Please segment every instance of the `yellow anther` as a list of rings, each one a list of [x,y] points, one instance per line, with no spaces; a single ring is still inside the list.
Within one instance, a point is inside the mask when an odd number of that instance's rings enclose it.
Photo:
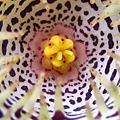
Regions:
[[[61,67],[63,65],[63,61],[62,60],[58,60],[57,58],[53,59],[51,61],[53,65],[53,66],[57,67]]]
[[[75,60],[75,56],[73,52],[69,50],[64,50],[63,53],[64,58],[65,56],[66,62],[66,63],[70,63],[74,61]]]
[[[63,47],[62,45],[61,50],[69,49],[73,49],[74,44],[72,40],[70,39],[64,39],[63,43]]]
[[[58,52],[59,50],[59,48],[55,46],[47,46],[44,50],[44,55],[48,58],[52,57],[50,56]]]
[[[58,52],[56,56],[56,57],[58,60],[62,60],[62,52]]]
[[[56,46],[60,46],[62,44],[61,37],[56,35],[52,37],[49,42],[54,45]]]

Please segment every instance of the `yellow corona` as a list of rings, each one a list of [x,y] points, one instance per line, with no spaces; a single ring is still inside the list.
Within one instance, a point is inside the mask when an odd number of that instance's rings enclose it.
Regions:
[[[70,39],[68,39],[64,37],[56,35],[55,35],[52,37],[51,38],[47,44],[46,46],[45,44],[44,52],[45,58],[48,59],[49,63],[50,61],[51,63],[54,67],[60,67],[64,65],[66,63],[68,64],[74,62],[75,58],[74,42]]]

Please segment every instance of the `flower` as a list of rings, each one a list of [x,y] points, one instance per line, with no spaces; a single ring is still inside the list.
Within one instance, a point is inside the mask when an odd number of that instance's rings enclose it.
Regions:
[[[0,101],[0,118],[2,119],[9,118],[13,119],[13,114],[20,119],[35,119],[34,114],[34,108],[39,108],[39,105],[34,106],[35,102],[38,103],[39,99],[36,98],[40,95],[40,113],[38,110],[40,116],[37,116],[36,119],[40,119],[44,117],[42,120],[46,119],[51,120],[50,116],[46,113],[54,111],[53,119],[59,119],[57,115],[61,116],[61,119],[92,119],[97,118],[95,119],[119,119],[120,113],[120,107],[119,103],[120,99],[119,88],[119,84],[120,66],[116,63],[115,59],[120,61],[119,50],[119,40],[116,36],[119,30],[120,33],[120,23],[119,16],[112,16],[119,13],[120,7],[120,0],[101,0],[103,1],[98,0],[64,1],[46,0],[38,1],[40,0],[30,1],[9,1],[9,5],[6,0],[0,0],[5,3],[0,2],[1,6],[1,12],[0,19],[6,21],[1,21],[1,32],[3,44],[1,40],[1,57],[3,53],[3,55],[14,54],[19,51],[20,47],[27,48],[21,44],[19,46],[19,42],[26,43],[29,39],[32,34],[33,28],[35,32],[35,30],[44,26],[51,25],[52,22],[58,22],[58,20],[62,22],[70,24],[75,26],[76,30],[81,38],[82,39],[87,41],[88,49],[89,62],[87,64],[82,70],[84,70],[79,77],[82,81],[77,81],[71,85],[74,90],[71,96],[72,91],[69,85],[63,87],[61,95],[60,93],[61,91],[61,84],[57,84],[54,90],[50,83],[48,88],[46,81],[44,86],[46,92],[45,96],[47,104],[45,105],[44,97],[39,92],[42,88],[42,82],[40,78],[30,91],[27,89],[30,88],[29,83],[33,84],[30,80],[34,81],[36,80],[30,76],[26,75],[32,71],[28,71],[29,67],[26,67],[27,71],[23,68],[21,64],[23,60],[20,60],[17,67],[15,66],[10,73],[11,76],[5,77],[8,72],[12,67],[9,63],[13,61],[13,64],[17,62],[20,56],[6,56],[1,59],[1,64],[6,64],[4,68],[0,72],[1,80],[5,78],[1,84],[0,95],[2,99]],[[55,51],[55,55],[51,54],[49,51],[45,52],[45,48],[50,46],[46,43],[43,50],[43,57],[55,57],[49,63],[55,66],[59,67],[63,66],[62,59],[65,50],[61,51],[61,45],[59,45],[60,48]],[[69,38],[68,42],[69,41],[73,41],[72,49],[67,49],[67,53],[70,53],[72,55],[69,63],[72,64],[76,63],[77,56],[75,47],[76,39],[74,36],[73,40],[67,36],[71,34],[64,36],[65,41]],[[25,30],[25,35],[20,39],[13,39],[6,42],[6,38],[9,39],[23,35],[24,34],[20,32],[16,33],[15,31]],[[50,43],[56,35],[61,41],[62,37],[58,34],[54,35],[54,33],[50,38],[44,41]],[[21,50],[21,52],[27,54],[23,58],[26,64],[26,60],[30,61],[29,57],[29,53],[25,50]],[[9,87],[10,83],[17,79],[19,79],[19,85],[14,84]],[[92,80],[88,83],[89,77],[89,73],[92,73]],[[55,43],[53,40],[52,44],[54,47],[58,47]],[[50,103],[54,101],[56,107],[52,108],[53,104]],[[8,105],[6,105],[7,101],[11,106],[8,110]],[[22,74],[23,80],[17,77]],[[57,61],[56,57],[62,60],[62,62]],[[90,102],[84,107],[86,101]],[[42,8],[44,7],[48,10],[47,12]],[[52,96],[55,90],[56,96]],[[65,98],[62,105],[62,97]],[[49,105],[49,109],[47,112],[47,105]],[[87,109],[87,113],[84,112],[84,109]],[[52,91],[52,95],[47,91]],[[78,84],[76,85],[77,82],[80,82],[81,85]],[[75,67],[69,65],[72,69]],[[17,89],[14,92],[15,85]],[[85,37],[81,37],[83,33]],[[66,75],[70,75],[67,71]],[[64,115],[64,109],[66,114],[68,115]],[[98,113],[96,118],[96,111]],[[112,28],[116,26],[118,28]],[[50,69],[51,72],[54,69]],[[15,75],[11,75],[12,72]],[[5,91],[2,91],[4,87]],[[23,112],[21,113],[21,118],[19,113]],[[104,7],[101,6],[103,3]],[[101,13],[102,9],[104,11]],[[59,29],[57,27],[56,31]],[[10,33],[6,31],[11,31]],[[18,50],[16,52],[15,48]],[[37,58],[37,53],[35,58]],[[65,58],[69,60],[68,57]],[[89,25],[93,25],[93,27]],[[108,52],[108,54],[104,53]],[[41,71],[37,71],[38,73]],[[94,95],[92,94],[94,91]],[[64,30],[65,28],[61,29]],[[81,41],[78,42],[82,43]],[[105,76],[104,78],[103,73]],[[44,6],[42,4],[43,2]]]
[[[63,85],[69,81],[70,80],[77,79],[78,77],[78,68],[83,65],[85,64],[88,59],[86,52],[86,46],[83,42],[75,40],[74,33],[75,35],[75,31],[71,27],[61,24],[63,23],[58,23],[57,25],[56,23],[52,30],[49,31],[51,32],[47,32],[39,31],[35,32],[34,37],[30,40],[29,45],[30,49],[33,51],[36,56],[34,60],[32,61],[31,65],[31,69],[35,72],[37,76],[39,75],[40,71],[45,71],[46,73],[45,79],[46,78],[51,77],[55,79],[60,76],[62,77],[63,81]]]

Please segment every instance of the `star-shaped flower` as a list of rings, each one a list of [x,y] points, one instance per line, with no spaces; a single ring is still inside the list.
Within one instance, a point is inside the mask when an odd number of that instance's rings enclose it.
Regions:
[[[76,40],[75,39],[75,32],[73,28],[67,26],[60,23],[57,23],[50,32],[37,31],[34,35],[34,37],[30,40],[29,45],[30,49],[33,51],[36,56],[33,60],[31,64],[31,68],[38,76],[40,72],[41,71],[45,71],[46,73],[45,79],[51,77],[55,79],[60,76],[62,77],[63,81],[63,85],[69,81],[70,80],[77,79],[78,77],[78,71],[79,67],[86,63],[86,62],[88,59],[86,52],[86,46],[83,42]]]

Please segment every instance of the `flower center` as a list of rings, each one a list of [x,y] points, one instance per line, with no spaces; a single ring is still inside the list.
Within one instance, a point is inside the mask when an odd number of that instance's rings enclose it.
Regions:
[[[56,35],[50,38],[52,39],[48,40],[50,41],[46,43],[44,47],[44,56],[48,59],[47,61],[51,62],[51,64],[55,67],[59,67],[64,66],[65,63],[69,64],[70,63],[74,62],[75,58],[74,42],[70,39],[65,38],[67,37],[61,36]]]

